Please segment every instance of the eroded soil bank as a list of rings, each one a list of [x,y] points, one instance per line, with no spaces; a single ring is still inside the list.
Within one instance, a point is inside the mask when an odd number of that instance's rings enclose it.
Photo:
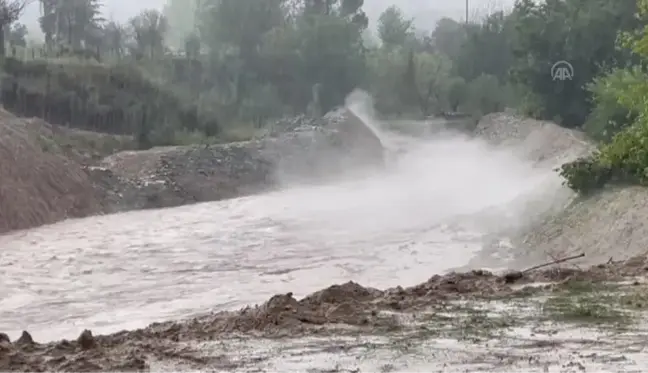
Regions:
[[[567,267],[501,275],[480,271],[433,276],[426,282],[413,287],[378,290],[351,283],[335,285],[297,301],[290,293],[276,295],[263,304],[237,311],[208,314],[188,320],[152,324],[147,328],[94,337],[89,330],[81,331],[78,340],[43,344],[33,341],[27,330],[18,340],[12,341],[5,335],[0,335],[0,370],[7,371],[125,371],[192,369],[260,371],[282,369],[298,371],[317,370],[339,371],[437,369],[445,364],[447,369],[487,371],[525,368],[542,369],[555,363],[549,360],[557,357],[549,351],[565,351],[565,344],[581,345],[573,351],[588,350],[581,346],[607,346],[616,358],[597,355],[564,361],[560,371],[570,371],[591,364],[615,364],[615,371],[632,363],[627,355],[641,339],[642,312],[648,303],[643,279],[648,271],[648,262],[645,257],[637,257],[627,261],[606,263],[584,270]],[[375,362],[383,361],[383,366],[368,367],[363,356]],[[466,346],[482,352],[465,353]],[[354,356],[356,361],[351,365],[349,358]]]

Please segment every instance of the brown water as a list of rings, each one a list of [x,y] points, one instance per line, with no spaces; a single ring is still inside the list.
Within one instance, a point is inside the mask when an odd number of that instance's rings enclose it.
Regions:
[[[562,189],[561,182],[550,167],[539,168],[516,155],[513,148],[492,148],[481,141],[454,134],[436,135],[434,139],[422,140],[404,139],[380,132],[385,143],[394,144],[406,151],[383,174],[327,185],[295,187],[278,192],[225,201],[152,211],[144,211],[74,220],[0,237],[0,300],[0,330],[15,338],[21,330],[28,329],[39,341],[75,337],[81,329],[89,328],[98,333],[141,327],[153,321],[184,317],[213,310],[232,309],[263,301],[275,293],[293,291],[298,297],[339,282],[354,281],[378,288],[413,285],[435,274],[466,264],[481,248],[484,235],[524,224],[530,218],[529,203],[551,199]],[[535,203],[532,214],[540,214],[545,205]]]

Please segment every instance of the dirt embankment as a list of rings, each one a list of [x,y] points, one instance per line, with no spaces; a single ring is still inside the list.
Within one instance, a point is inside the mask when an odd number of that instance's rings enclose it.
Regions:
[[[624,188],[611,188],[584,200],[576,200],[563,211],[533,226],[513,242],[524,249],[520,259],[529,262],[553,256],[558,258],[584,253],[585,257],[569,264],[572,265],[585,265],[610,260],[622,260],[637,255],[644,255],[648,253],[648,189],[641,187],[628,187]]]
[[[114,211],[114,202],[109,200],[107,190],[99,181],[95,174],[89,171],[89,166],[106,156],[120,150],[134,147],[132,139],[127,136],[108,135],[52,125],[36,118],[19,118],[4,110],[0,111],[0,234],[13,230],[30,228],[71,218],[77,218]],[[111,184],[115,184],[119,181],[115,180]]]
[[[54,222],[69,218],[80,217],[101,213],[101,203],[95,196],[93,183],[83,169],[81,165],[63,154],[51,148],[47,138],[42,135],[42,131],[50,130],[37,121],[22,120],[4,111],[0,111],[0,194],[0,233]]]
[[[231,198],[270,190],[287,182],[313,181],[340,176],[347,172],[384,166],[383,147],[379,139],[351,112],[344,109],[327,114],[324,118],[293,117],[278,121],[269,133],[254,140],[225,144],[167,147],[160,147],[142,151],[114,151],[133,147],[132,141],[123,136],[95,134],[49,124],[41,120],[19,118],[5,111],[0,114],[0,177],[0,233],[18,229],[25,229],[70,218],[148,208],[158,208]]]
[[[557,166],[589,153],[594,149],[594,145],[590,142],[582,132],[561,127],[552,122],[536,120],[519,116],[508,112],[485,115],[480,121],[473,132],[474,135],[497,145],[511,147],[522,156],[540,165],[547,164],[553,166]]]
[[[556,200],[547,203],[556,203],[557,207],[552,214],[543,217],[522,231],[512,234],[513,253],[516,260],[515,266],[524,267],[549,260],[583,253],[586,257],[566,264],[585,266],[607,261],[611,258],[621,260],[648,253],[648,189],[639,187],[609,188],[594,196],[584,199],[578,198],[566,188],[561,193],[552,197]],[[512,146],[523,155],[540,165],[544,164],[555,167],[581,156],[588,154],[594,149],[594,145],[581,132],[562,128],[550,122],[539,121],[503,113],[487,115],[480,122],[475,132],[476,136],[484,137],[498,144]]]
[[[290,293],[276,295],[261,305],[245,308],[238,311],[210,314],[179,322],[155,323],[143,329],[93,337],[91,331],[83,331],[76,341],[62,341],[45,344],[34,342],[27,331],[13,343],[5,334],[0,334],[0,368],[4,371],[137,371],[147,369],[151,363],[164,362],[169,365],[178,364],[187,368],[235,369],[236,365],[229,361],[227,356],[208,357],[197,343],[224,340],[233,337],[247,336],[271,338],[338,335],[343,336],[379,335],[402,332],[408,327],[397,315],[409,315],[414,318],[420,312],[441,307],[447,302],[472,299],[493,300],[532,294],[548,290],[546,288],[521,286],[532,282],[599,281],[620,279],[645,274],[648,267],[645,258],[637,258],[631,261],[597,266],[585,271],[570,269],[555,269],[498,276],[486,271],[477,271],[434,276],[424,283],[408,288],[399,287],[382,291],[350,282],[342,285],[335,285],[298,300]]]

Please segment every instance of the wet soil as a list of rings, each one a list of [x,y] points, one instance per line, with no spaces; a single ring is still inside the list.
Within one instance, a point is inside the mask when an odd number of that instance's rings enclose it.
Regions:
[[[411,287],[382,290],[367,288],[352,282],[332,286],[297,301],[291,293],[275,295],[262,305],[247,307],[238,311],[207,314],[187,320],[151,324],[147,328],[94,337],[90,330],[83,330],[77,340],[65,340],[49,343],[37,343],[26,330],[18,340],[10,341],[6,334],[0,334],[0,371],[144,371],[150,369],[151,364],[181,364],[186,367],[228,370],[237,368],[226,356],[205,356],[195,346],[200,343],[240,336],[276,339],[301,337],[355,335],[378,335],[399,330],[402,325],[392,312],[413,314],[453,301],[512,298],[545,291],[566,281],[585,281],[590,283],[623,280],[648,274],[648,260],[644,257],[637,257],[623,262],[611,262],[582,270],[565,267],[554,267],[547,269],[498,275],[483,270],[434,276],[424,283]],[[552,283],[545,286],[524,286],[538,283]]]

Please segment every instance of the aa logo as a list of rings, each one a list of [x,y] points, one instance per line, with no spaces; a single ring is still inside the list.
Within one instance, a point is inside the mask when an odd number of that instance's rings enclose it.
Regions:
[[[569,62],[565,61],[559,61],[552,65],[551,72],[552,80],[558,80],[562,81],[567,80],[572,80],[574,75],[574,71],[573,67]]]

